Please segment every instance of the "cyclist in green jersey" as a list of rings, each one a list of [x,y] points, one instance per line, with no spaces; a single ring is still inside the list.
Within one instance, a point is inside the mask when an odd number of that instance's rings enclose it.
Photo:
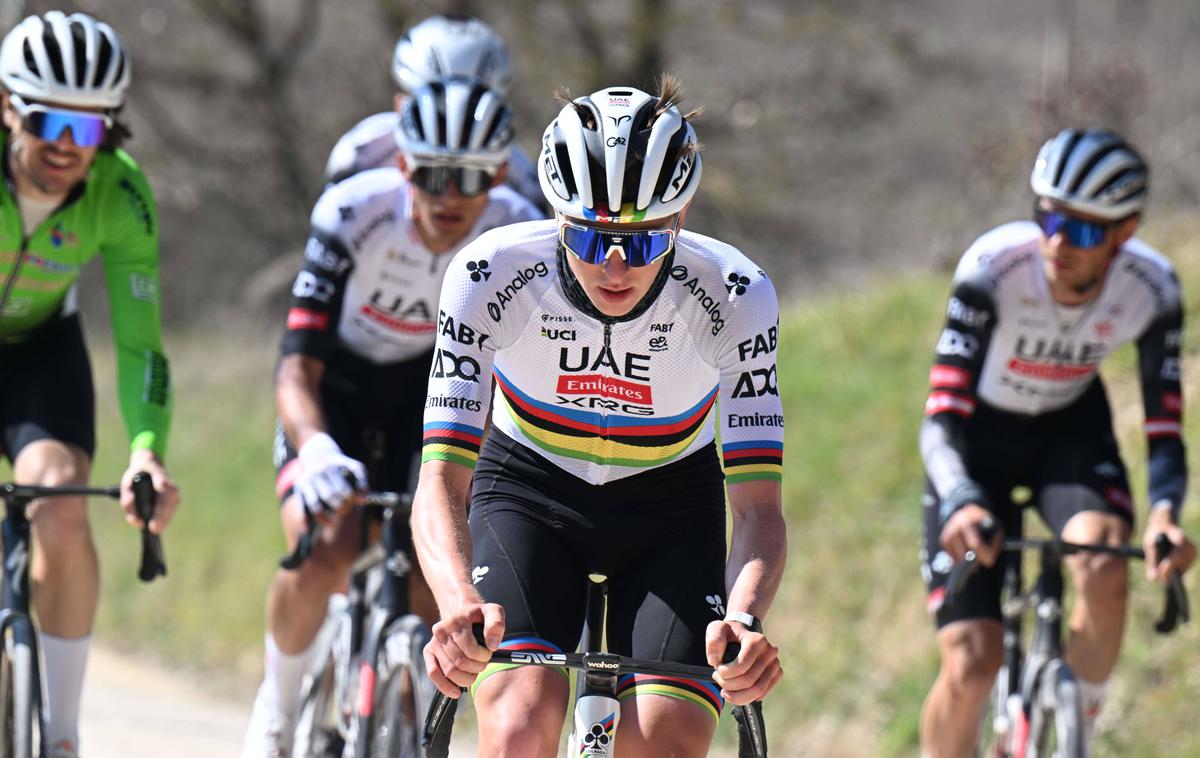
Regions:
[[[22,20],[0,42],[0,110],[3,120],[0,201],[0,450],[11,462],[17,482],[46,485],[81,484],[88,480],[94,447],[94,401],[91,374],[76,306],[75,285],[83,264],[97,253],[103,260],[115,342],[120,405],[131,439],[130,465],[122,479],[122,502],[128,522],[140,527],[129,485],[133,473],[142,469],[152,476],[159,504],[149,529],[161,534],[178,505],[178,491],[162,463],[170,419],[169,374],[161,339],[158,276],[158,224],[155,204],[145,177],[130,156],[117,147],[129,133],[117,119],[130,78],[129,58],[113,29],[87,15],[52,12]],[[77,755],[79,698],[98,595],[98,563],[82,497],[41,500],[31,511],[34,551],[31,575],[45,661],[47,719],[45,739],[51,758]]]

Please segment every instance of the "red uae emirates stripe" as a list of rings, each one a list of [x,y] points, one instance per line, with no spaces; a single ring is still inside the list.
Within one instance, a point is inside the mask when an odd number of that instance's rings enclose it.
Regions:
[[[557,385],[557,392],[561,394],[590,395],[598,395],[602,397],[629,401],[645,405],[652,404],[652,393],[649,385],[638,384],[597,374],[583,374],[575,376],[560,376]]]

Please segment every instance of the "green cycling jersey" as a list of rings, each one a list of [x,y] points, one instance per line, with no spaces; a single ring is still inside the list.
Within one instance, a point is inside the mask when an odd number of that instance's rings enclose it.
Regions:
[[[135,161],[123,150],[99,150],[84,182],[72,189],[66,200],[26,237],[8,164],[8,135],[0,131],[0,166],[4,180],[0,193],[0,346],[35,338],[39,327],[74,310],[73,288],[85,263],[98,253],[103,260],[117,360],[118,396],[133,449],[150,449],[162,457],[166,446],[171,412],[168,363],[162,349],[158,277],[158,223],[155,203],[146,179]]]

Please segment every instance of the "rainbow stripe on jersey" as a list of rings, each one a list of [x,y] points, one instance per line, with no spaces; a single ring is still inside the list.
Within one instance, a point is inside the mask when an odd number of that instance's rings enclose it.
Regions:
[[[722,444],[723,459],[727,483],[755,480],[782,480],[783,442],[775,440],[752,440]]]
[[[483,433],[481,428],[459,423],[447,422],[429,422],[424,424],[423,431],[422,463],[432,460],[439,460],[457,463],[473,468],[477,461]]]
[[[555,405],[537,400],[521,390],[496,368],[494,373],[505,409],[525,438],[549,453],[604,465],[646,468],[658,466],[681,457],[709,422],[709,416],[718,395],[718,387],[714,386],[697,404],[677,415],[666,417],[639,417],[600,413]]]

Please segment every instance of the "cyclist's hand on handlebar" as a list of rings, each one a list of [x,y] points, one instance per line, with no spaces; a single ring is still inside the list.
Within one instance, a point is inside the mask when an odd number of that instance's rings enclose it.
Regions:
[[[1147,578],[1166,585],[1170,580],[1170,576],[1175,572],[1182,574],[1187,571],[1196,559],[1196,548],[1193,542],[1178,525],[1173,522],[1168,509],[1160,508],[1152,512],[1143,536],[1143,546],[1148,557],[1153,555],[1153,560],[1146,560]],[[1155,543],[1159,534],[1164,534],[1174,547],[1164,560],[1156,555]]]
[[[428,675],[439,691],[452,698],[459,698],[462,688],[469,687],[490,661],[492,651],[499,648],[504,632],[504,609],[495,603],[467,603],[432,626],[432,638],[423,651]],[[482,623],[486,646],[481,646],[475,638],[473,627]]]
[[[708,663],[716,669],[713,679],[722,689],[721,695],[732,705],[745,705],[764,698],[784,675],[779,660],[778,648],[769,642],[763,634],[751,631],[740,623],[722,620],[709,623],[706,632],[706,656]],[[732,643],[740,644],[740,651],[736,659],[727,664],[721,662],[727,646]]]
[[[179,505],[180,497],[178,488],[155,453],[147,449],[138,449],[131,454],[129,467],[122,476],[120,487],[120,503],[128,523],[140,529],[144,525],[136,510],[132,486],[132,480],[135,474],[143,471],[150,475],[156,493],[154,514],[149,524],[150,531],[155,534],[161,534],[167,527]]]
[[[998,529],[992,541],[985,541],[980,530],[986,524],[993,523],[994,519],[989,511],[980,505],[971,503],[954,512],[944,526],[940,535],[940,543],[956,563],[962,561],[968,551],[974,551],[981,565],[989,567],[994,564],[998,555],[1002,535]]]
[[[304,508],[315,515],[322,516],[331,515],[340,516],[358,501],[367,488],[367,479],[364,464],[345,455],[337,444],[328,434],[318,433],[309,438],[299,450],[302,472],[294,487]]]

